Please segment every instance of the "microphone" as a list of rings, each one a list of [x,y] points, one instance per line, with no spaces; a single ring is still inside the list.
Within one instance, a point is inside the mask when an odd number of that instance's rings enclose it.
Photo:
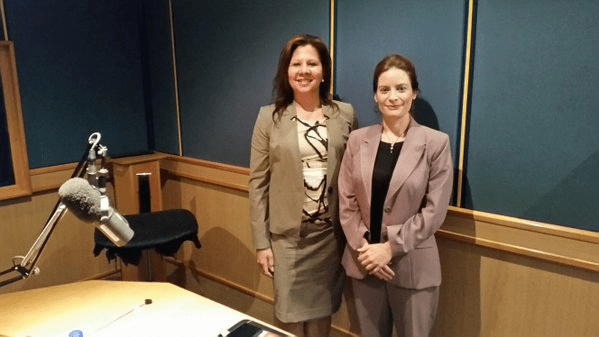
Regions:
[[[94,222],[96,227],[113,243],[118,247],[122,247],[130,241],[134,234],[133,230],[129,226],[128,221],[114,209],[108,205],[108,198],[95,188],[85,179],[76,177],[68,180],[59,188],[58,194],[61,201],[79,220],[88,223]]]

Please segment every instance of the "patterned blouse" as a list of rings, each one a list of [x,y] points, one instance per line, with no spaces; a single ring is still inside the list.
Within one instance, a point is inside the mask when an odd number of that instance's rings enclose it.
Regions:
[[[316,121],[307,121],[296,117],[298,129],[298,138],[300,154],[303,169],[305,193],[302,221],[312,223],[331,222],[328,208],[326,178],[328,153],[327,155],[328,143],[328,137],[326,125],[326,121],[327,117]]]

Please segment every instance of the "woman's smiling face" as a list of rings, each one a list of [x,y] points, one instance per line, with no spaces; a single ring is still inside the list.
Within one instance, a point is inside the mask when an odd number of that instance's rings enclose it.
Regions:
[[[297,47],[293,53],[288,69],[288,75],[289,83],[295,94],[313,92],[318,93],[320,85],[323,79],[323,68],[317,50],[312,45],[309,44]]]
[[[377,89],[374,97],[379,109],[383,116],[399,118],[404,116],[410,112],[413,102],[417,98],[417,93],[413,89],[409,76],[407,72],[398,68],[393,67],[384,72],[379,76]]]

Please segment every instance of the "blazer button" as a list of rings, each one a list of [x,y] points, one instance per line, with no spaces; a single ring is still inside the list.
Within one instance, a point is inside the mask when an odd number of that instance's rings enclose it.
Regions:
[[[392,208],[390,207],[385,207],[384,210],[385,213],[390,213],[392,210]]]
[[[332,187],[328,187],[328,190],[327,190],[329,194],[333,192],[333,188]]]

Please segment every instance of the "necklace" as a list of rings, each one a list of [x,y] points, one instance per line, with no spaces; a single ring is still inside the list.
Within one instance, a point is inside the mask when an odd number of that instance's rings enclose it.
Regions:
[[[390,136],[387,134],[386,133],[387,142],[391,143],[390,144],[390,151],[392,154],[394,147],[394,145],[399,142],[399,141],[402,137],[401,136],[397,137],[396,135],[396,139],[393,141],[391,141]]]

